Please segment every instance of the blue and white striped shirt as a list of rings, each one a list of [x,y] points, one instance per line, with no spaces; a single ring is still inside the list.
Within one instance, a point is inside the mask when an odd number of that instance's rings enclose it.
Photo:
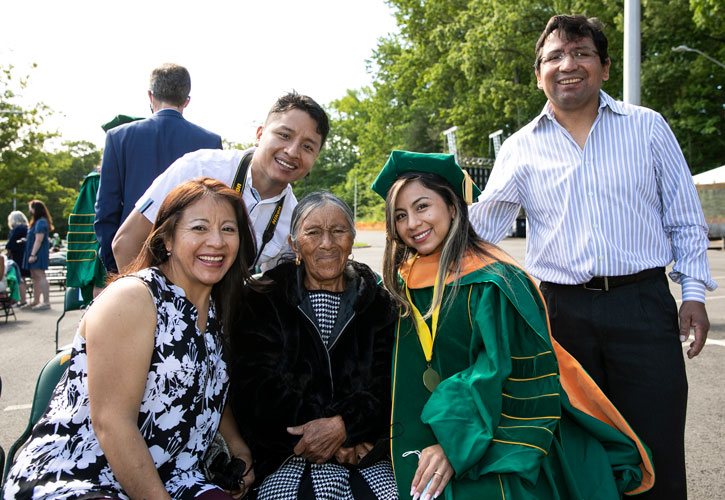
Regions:
[[[713,290],[718,286],[711,278],[706,252],[709,245],[706,224],[690,172],[674,135],[661,115],[649,109],[618,102],[600,90],[600,106],[583,150],[556,120],[549,102],[538,117],[510,137],[502,146],[484,193],[470,209],[471,222],[480,236],[489,241],[498,243],[505,235],[522,206],[529,222],[525,267],[540,280],[564,284],[584,284],[595,276],[615,276],[632,274],[649,268],[666,266],[674,260],[674,267],[669,277],[683,286],[683,299],[704,302],[705,288]]]

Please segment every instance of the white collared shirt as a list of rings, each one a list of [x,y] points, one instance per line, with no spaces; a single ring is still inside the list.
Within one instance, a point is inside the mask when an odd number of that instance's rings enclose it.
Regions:
[[[254,148],[245,151],[237,150],[199,150],[185,155],[173,163],[164,173],[157,177],[149,188],[137,202],[135,206],[149,221],[153,222],[163,199],[173,188],[185,181],[200,177],[211,177],[231,187],[243,156]],[[272,239],[265,246],[257,264],[264,270],[274,267],[281,256],[292,252],[286,239],[289,234],[292,212],[297,203],[290,184],[277,196],[262,200],[252,185],[251,168],[248,168],[245,186],[242,197],[253,225],[257,245],[261,245],[263,235],[279,199],[285,195],[283,208]]]
[[[481,238],[496,243],[504,237],[521,207],[525,210],[528,221],[526,268],[540,280],[564,284],[586,284],[593,276],[615,276],[633,274],[645,269],[666,266],[674,260],[674,267],[669,277],[683,285],[683,299],[704,301],[704,288],[712,290],[718,286],[711,278],[706,252],[709,245],[708,230],[690,172],[674,135],[662,116],[652,110],[618,102],[600,90],[600,106],[583,150],[556,120],[549,102],[540,115],[504,142],[484,192],[470,210],[471,222]]]

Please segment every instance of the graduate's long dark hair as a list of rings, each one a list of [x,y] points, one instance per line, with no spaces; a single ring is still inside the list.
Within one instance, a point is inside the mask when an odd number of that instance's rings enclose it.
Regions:
[[[409,316],[411,309],[402,285],[398,277],[398,270],[402,264],[415,255],[415,250],[405,244],[398,234],[395,222],[395,208],[398,196],[402,188],[412,182],[419,181],[427,188],[441,196],[449,208],[453,208],[454,214],[449,231],[444,241],[438,268],[450,270],[456,281],[460,280],[461,267],[464,256],[469,250],[482,258],[496,259],[488,249],[496,247],[479,237],[471,225],[468,215],[468,206],[461,196],[457,194],[446,180],[439,175],[422,172],[409,172],[402,175],[394,182],[389,191],[386,200],[386,242],[383,260],[383,280],[386,287],[402,309],[403,316]],[[438,274],[437,293],[432,299],[430,309],[424,314],[424,318],[430,317],[434,309],[443,302],[443,287],[446,272]],[[453,287],[446,299],[446,306],[454,300],[458,287]]]

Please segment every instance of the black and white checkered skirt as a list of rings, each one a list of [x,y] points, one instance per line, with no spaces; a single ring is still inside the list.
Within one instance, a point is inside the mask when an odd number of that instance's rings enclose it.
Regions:
[[[308,463],[303,457],[293,457],[274,473],[266,478],[257,492],[257,500],[296,500],[300,497],[300,485],[304,476],[308,473],[310,477],[315,500],[355,500],[359,497],[351,486],[351,474],[360,474],[369,489],[364,496],[369,499],[371,494],[379,500],[398,500],[398,495],[392,467],[389,460],[381,460],[368,467],[350,470],[346,467],[336,464],[318,464]]]

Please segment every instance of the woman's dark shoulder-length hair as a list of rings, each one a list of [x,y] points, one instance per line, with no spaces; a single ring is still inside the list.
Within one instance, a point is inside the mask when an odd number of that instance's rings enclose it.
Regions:
[[[234,211],[239,233],[239,249],[235,260],[226,274],[212,289],[212,297],[226,330],[230,322],[231,314],[236,302],[241,300],[245,284],[252,279],[249,268],[255,256],[256,244],[248,215],[240,195],[221,182],[207,177],[186,181],[170,191],[160,206],[154,225],[139,254],[124,273],[125,275],[150,267],[155,267],[168,261],[165,241],[173,241],[176,226],[181,219],[187,207],[203,198],[208,197],[218,201],[228,203]]]
[[[33,227],[36,222],[41,218],[46,218],[48,222],[50,231],[51,230],[55,229],[53,225],[52,219],[47,208],[44,203],[40,200],[35,199],[30,201],[29,205],[32,209],[32,213],[30,222],[29,227]]]

